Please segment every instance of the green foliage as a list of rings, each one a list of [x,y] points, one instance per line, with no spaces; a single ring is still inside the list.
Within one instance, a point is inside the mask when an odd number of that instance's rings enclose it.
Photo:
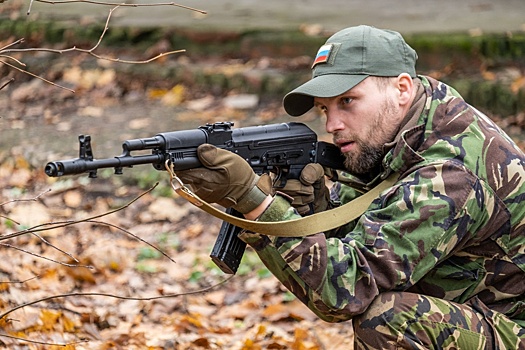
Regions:
[[[189,281],[189,282],[196,283],[201,279],[203,278],[204,274],[202,271],[194,271],[190,274]]]
[[[181,242],[177,234],[173,232],[165,232],[161,234],[157,237],[157,241],[161,249],[167,249],[172,248],[176,250],[177,250],[182,247],[181,246]]]
[[[162,257],[162,254],[157,250],[149,246],[147,246],[141,248],[137,256],[137,260],[139,261],[151,259],[158,259]]]
[[[163,255],[157,250],[150,246],[140,247],[137,257],[137,263],[135,264],[135,268],[138,272],[151,274],[159,272],[158,271],[156,264],[152,264],[152,260],[160,259]]]
[[[135,268],[138,272],[150,274],[153,274],[159,271],[158,270],[154,265],[149,264],[145,261],[141,262],[140,262],[135,265]]]
[[[101,169],[98,174],[98,176],[112,182],[117,186],[128,186],[137,187],[142,190],[148,190],[158,183],[154,190],[151,192],[153,196],[162,197],[171,197],[173,194],[173,190],[167,180],[168,176],[167,172],[155,170],[151,167],[136,167],[131,170],[124,169],[124,174],[116,176],[112,169]]]
[[[6,228],[11,229],[15,229],[16,225],[12,220],[7,219],[4,224]]]
[[[521,89],[515,93],[511,91],[509,85],[497,80],[491,81],[478,79],[464,79],[454,80],[442,79],[458,91],[468,103],[483,111],[504,117],[512,115],[516,115],[525,110],[525,89]]]
[[[499,61],[504,60],[511,60],[523,58],[525,55],[525,34],[519,33],[515,33],[511,35],[492,35],[484,36],[480,42],[479,49],[480,52],[484,57],[494,59]]]
[[[282,298],[283,302],[290,302],[296,299],[295,295],[289,291],[288,290],[283,293],[283,297]]]
[[[444,54],[451,56],[458,55],[479,56],[480,59],[487,60],[495,60],[499,61],[506,60],[521,60],[525,55],[525,33],[515,33],[489,34],[478,36],[472,36],[467,34],[457,33],[451,33],[429,34],[427,33],[405,36],[406,41],[419,53]]]
[[[241,276],[249,274],[255,271],[259,278],[266,278],[271,276],[271,272],[266,268],[257,255],[253,250],[247,249],[244,254],[241,260],[241,263],[238,268],[237,275]]]

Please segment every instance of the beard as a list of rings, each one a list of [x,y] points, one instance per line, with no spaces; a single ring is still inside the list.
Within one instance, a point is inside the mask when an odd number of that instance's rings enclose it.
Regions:
[[[382,147],[378,148],[363,142],[364,143],[359,143],[360,152],[359,154],[355,154],[347,152],[343,154],[345,158],[344,164],[346,168],[351,174],[360,175],[368,174],[377,169],[381,163],[383,155]]]
[[[384,154],[383,148],[384,144],[393,140],[398,130],[398,125],[395,121],[399,111],[398,107],[389,99],[383,102],[378,113],[372,119],[371,123],[363,136],[355,135],[357,134],[338,132],[333,134],[334,143],[336,139],[351,139],[357,144],[356,151],[343,153],[345,160],[344,165],[351,174],[358,175],[363,175],[377,172],[381,165]]]

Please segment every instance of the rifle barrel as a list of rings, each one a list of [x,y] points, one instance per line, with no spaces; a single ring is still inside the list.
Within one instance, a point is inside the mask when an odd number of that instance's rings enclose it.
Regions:
[[[78,174],[103,168],[113,168],[132,167],[133,165],[148,164],[158,164],[163,163],[165,157],[161,154],[152,154],[148,155],[128,156],[118,156],[113,158],[88,160],[80,158],[62,161],[50,162],[45,165],[45,172],[48,176],[53,177]]]

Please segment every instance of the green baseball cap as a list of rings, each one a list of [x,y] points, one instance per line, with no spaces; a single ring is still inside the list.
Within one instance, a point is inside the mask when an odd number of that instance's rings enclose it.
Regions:
[[[386,77],[397,76],[402,73],[408,73],[412,78],[416,77],[415,65],[417,58],[417,54],[404,40],[398,32],[362,25],[344,29],[332,35],[319,50],[312,66],[312,79],[290,92],[284,97],[283,105],[287,113],[293,116],[300,116],[312,108],[314,104],[314,97],[332,97],[337,96],[351,89],[369,76],[379,76]]]

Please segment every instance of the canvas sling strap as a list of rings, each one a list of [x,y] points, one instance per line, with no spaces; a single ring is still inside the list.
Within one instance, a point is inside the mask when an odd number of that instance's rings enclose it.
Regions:
[[[395,184],[397,177],[394,173],[369,191],[365,193],[361,196],[339,207],[300,218],[287,221],[267,222],[254,221],[236,217],[216,208],[208,203],[202,200],[187,187],[181,181],[167,164],[166,168],[170,174],[170,179],[171,185],[176,193],[197,207],[214,216],[222,220],[247,230],[267,235],[283,237],[301,237],[327,231],[344,225],[361,216],[373,200],[378,197],[381,192]]]

